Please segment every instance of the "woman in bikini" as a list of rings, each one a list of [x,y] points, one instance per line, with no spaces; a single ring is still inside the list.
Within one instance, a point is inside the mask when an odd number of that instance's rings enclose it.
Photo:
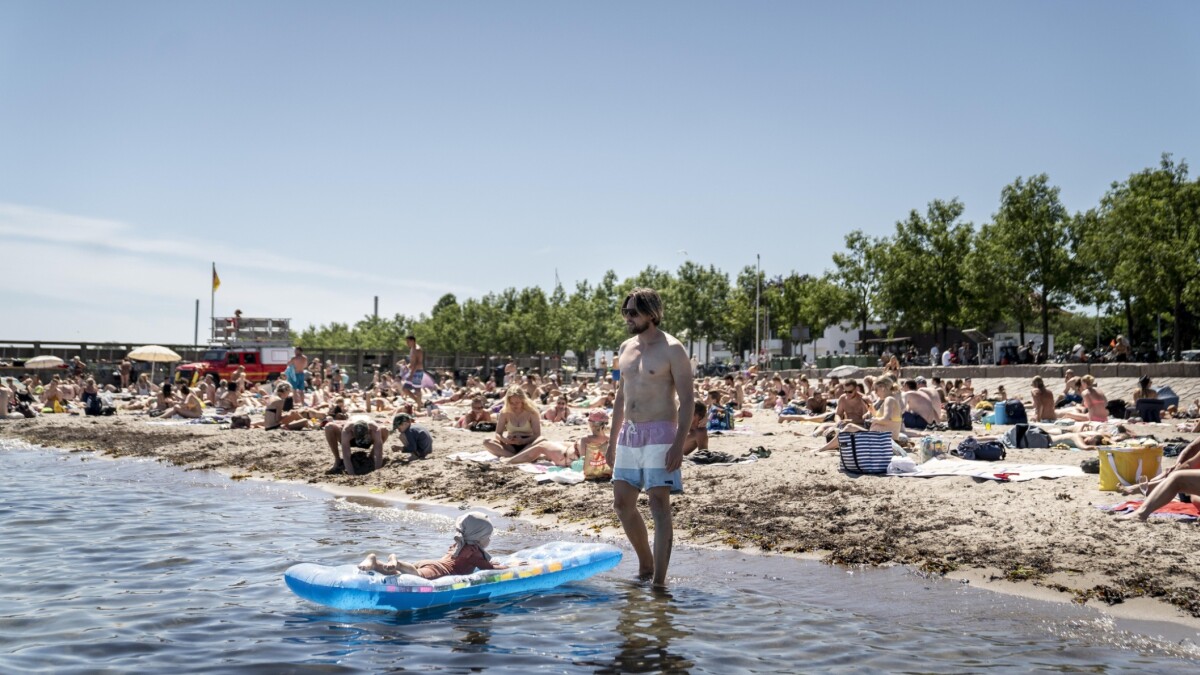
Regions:
[[[186,418],[193,419],[198,418],[202,416],[203,405],[200,398],[186,385],[180,385],[179,388],[180,395],[184,398],[182,402],[163,410],[161,416],[169,418],[175,415]],[[164,385],[164,392],[169,385]]]
[[[521,386],[515,385],[506,390],[504,405],[498,418],[496,436],[483,442],[484,449],[496,456],[503,458],[513,457],[528,449],[534,449],[538,444],[546,442],[541,437],[541,427],[538,409]]]
[[[1104,422],[1108,420],[1107,399],[1103,392],[1097,387],[1093,376],[1089,374],[1081,377],[1081,383],[1083,387],[1083,403],[1088,412],[1089,421]]]
[[[471,401],[471,407],[469,411],[456,421],[456,426],[460,428],[470,428],[477,423],[487,423],[493,421],[490,410],[488,410],[486,398],[480,394],[476,394]]]
[[[251,426],[261,426],[266,430],[282,429],[293,430],[301,430],[309,427],[309,419],[303,416],[297,411],[293,411],[294,401],[292,385],[281,380],[275,389],[275,397],[264,407],[262,423],[256,423]]]
[[[561,395],[556,399],[554,407],[547,410],[542,414],[543,419],[549,422],[555,422],[560,423],[565,422],[570,413],[567,398]]]

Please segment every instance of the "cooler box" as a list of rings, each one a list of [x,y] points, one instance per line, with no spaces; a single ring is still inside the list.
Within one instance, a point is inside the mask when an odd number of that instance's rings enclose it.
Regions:
[[[1180,398],[1176,392],[1169,386],[1156,387],[1157,399],[1163,401],[1164,408],[1174,405],[1175,406],[1179,406]]]
[[[1007,413],[1005,402],[1002,401],[995,404],[993,412],[994,423],[999,425],[1008,424]]]
[[[1120,447],[1103,447],[1098,449],[1100,470],[1099,490],[1104,491],[1115,491],[1122,485],[1126,486],[1152,478],[1160,472],[1163,453],[1162,446],[1154,445],[1150,446]]]

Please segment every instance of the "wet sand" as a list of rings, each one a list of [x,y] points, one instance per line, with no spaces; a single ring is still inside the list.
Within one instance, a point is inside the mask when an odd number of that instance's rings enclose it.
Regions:
[[[770,458],[732,467],[684,465],[685,494],[672,499],[677,541],[700,546],[796,555],[842,565],[906,564],[930,574],[967,579],[977,586],[1109,607],[1129,601],[1121,614],[1143,619],[1178,620],[1200,628],[1200,525],[1169,521],[1119,522],[1094,507],[1124,500],[1118,493],[1099,491],[1097,475],[1012,483],[945,477],[925,479],[846,475],[838,471],[836,456],[813,454],[824,440],[811,437],[814,424],[782,424],[761,416],[740,422],[754,434],[713,436],[709,448],[738,455],[758,445],[772,450]],[[430,460],[408,461],[386,443],[383,469],[356,477],[323,474],[333,461],[322,433],[220,429],[215,425],[158,426],[142,415],[122,414],[107,419],[63,415],[0,423],[0,435],[48,446],[88,449],[115,456],[154,457],[193,469],[215,469],[230,475],[318,484],[340,491],[358,491],[395,498],[491,508],[507,516],[532,520],[545,527],[604,536],[620,536],[608,483],[536,484],[533,476],[509,466],[448,460],[452,453],[477,451],[487,434],[452,429],[449,423],[418,419],[433,434],[435,451]],[[1090,453],[1055,449],[1010,451],[1008,461],[1076,465]],[[586,435],[584,427],[544,425],[544,436],[563,441]],[[1173,425],[1137,425],[1138,431],[1162,438],[1195,435],[1175,433]],[[950,432],[942,434],[952,446],[968,433]],[[369,469],[369,459],[361,451],[356,456],[360,470]]]

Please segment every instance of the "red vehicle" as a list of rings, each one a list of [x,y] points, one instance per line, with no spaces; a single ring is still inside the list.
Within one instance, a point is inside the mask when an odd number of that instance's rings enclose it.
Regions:
[[[209,372],[216,372],[218,379],[226,379],[236,371],[239,366],[244,367],[247,379],[252,382],[260,382],[277,378],[286,370],[287,364],[295,353],[292,347],[267,347],[232,345],[227,347],[212,347],[203,354],[200,361],[184,364],[177,367],[176,372],[182,372],[187,379],[191,379],[194,371],[199,370],[201,379]]]
[[[272,380],[282,375],[294,354],[294,349],[289,343],[288,319],[247,318],[243,317],[218,317],[213,320],[213,341],[209,348],[202,356],[200,361],[182,364],[175,369],[189,380],[198,371],[201,379],[208,373],[216,373],[218,379],[227,379],[240,367],[244,368],[248,381],[255,382]]]

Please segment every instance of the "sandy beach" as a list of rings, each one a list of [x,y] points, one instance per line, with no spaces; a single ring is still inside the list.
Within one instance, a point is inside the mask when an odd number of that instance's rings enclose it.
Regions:
[[[760,445],[772,451],[768,459],[730,466],[684,465],[685,494],[673,500],[677,542],[700,546],[803,556],[844,565],[905,564],[928,573],[966,579],[977,586],[1086,603],[1145,619],[1176,620],[1200,628],[1200,532],[1197,524],[1153,520],[1147,524],[1117,521],[1095,507],[1125,500],[1117,492],[1099,492],[1097,475],[1003,483],[962,477],[910,478],[843,475],[835,457],[813,453],[824,441],[811,436],[814,424],[782,424],[761,415],[744,421],[736,433],[711,437],[709,449],[740,455]],[[386,448],[384,468],[361,476],[325,476],[331,458],[322,433],[221,429],[214,425],[155,425],[145,415],[121,414],[110,419],[61,415],[2,422],[0,435],[47,446],[95,450],[112,456],[153,457],[192,469],[216,469],[233,476],[314,483],[338,490],[361,490],[381,496],[492,508],[507,516],[529,519],[543,526],[609,537],[620,536],[608,483],[537,484],[533,475],[511,466],[448,460],[453,453],[478,451],[485,434],[454,429],[446,422],[417,421],[431,431],[436,449],[432,459],[408,462],[405,454]],[[1090,453],[1058,449],[1009,451],[1008,462],[1077,465]],[[575,439],[587,433],[579,426],[545,425],[543,434],[554,440]],[[1172,425],[1137,425],[1137,432],[1162,439],[1180,437]],[[1100,381],[1105,391],[1122,391],[1125,381]],[[956,445],[968,432],[946,432],[947,445]],[[993,387],[1001,381],[977,381],[976,386]]]

